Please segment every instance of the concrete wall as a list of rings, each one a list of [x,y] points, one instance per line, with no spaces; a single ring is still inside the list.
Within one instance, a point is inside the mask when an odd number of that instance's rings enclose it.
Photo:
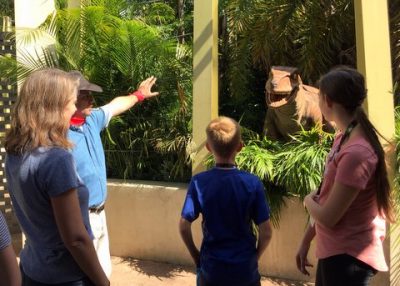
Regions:
[[[187,184],[141,181],[135,181],[125,182],[121,180],[108,180],[109,196],[107,200],[106,208],[110,240],[111,254],[115,256],[128,257],[187,265],[194,265],[180,237],[178,230],[178,223],[187,188]],[[309,258],[314,267],[310,269],[311,277],[303,276],[297,269],[295,263],[295,255],[307,222],[307,216],[301,203],[297,199],[293,198],[286,201],[287,206],[281,213],[279,228],[274,228],[272,241],[261,259],[259,267],[261,274],[269,276],[304,281],[314,281],[315,277],[316,264],[314,244],[311,248]],[[390,285],[388,273],[379,273],[371,285],[379,286]],[[200,221],[196,220],[193,225],[193,232],[196,245],[200,247],[201,237]],[[390,252],[387,247],[386,252]]]
[[[142,259],[182,264],[192,264],[191,259],[180,237],[178,230],[178,223],[187,188],[186,184],[175,184],[139,181],[127,183],[117,180],[109,180],[109,197],[107,201],[106,208],[110,238],[111,255],[126,257],[128,256]],[[272,242],[261,259],[260,272],[264,275],[286,278],[297,280],[314,281],[314,275],[306,277],[297,271],[295,264],[295,255],[307,222],[307,217],[303,207],[296,199],[287,200],[287,207],[282,213],[279,229],[274,229]],[[200,220],[198,220],[193,224],[194,236],[196,245],[200,246],[201,238]],[[314,251],[313,247],[310,252],[310,260],[315,264]]]

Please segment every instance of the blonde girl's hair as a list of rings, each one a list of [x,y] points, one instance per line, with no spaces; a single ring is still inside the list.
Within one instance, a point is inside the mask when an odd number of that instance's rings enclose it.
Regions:
[[[212,148],[215,153],[223,158],[229,158],[239,145],[241,141],[241,136],[240,127],[238,123],[233,119],[228,117],[220,116],[209,123],[206,129],[207,139]]]
[[[68,103],[77,93],[79,81],[60,69],[51,68],[36,71],[29,75],[22,86],[17,99],[11,111],[11,128],[7,131],[5,139],[5,148],[7,153],[14,154],[21,154],[39,147],[52,147],[71,148],[72,144],[68,141],[67,136],[69,125],[64,116],[64,110]]]

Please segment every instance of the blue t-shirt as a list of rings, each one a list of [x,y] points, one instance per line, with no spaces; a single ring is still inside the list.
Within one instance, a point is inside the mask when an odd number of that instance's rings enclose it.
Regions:
[[[256,239],[252,230],[252,221],[257,225],[269,219],[269,211],[264,192],[264,187],[257,177],[249,173],[235,169],[228,169],[214,168],[194,176],[190,183],[182,212],[182,217],[191,222],[198,218],[200,212],[202,216],[203,239],[200,254],[200,264],[202,273],[208,282],[220,285],[246,285],[260,279],[256,254]]]
[[[76,163],[78,173],[82,180],[89,190],[89,206],[94,207],[102,205],[105,201],[107,196],[107,183],[104,151],[100,135],[100,133],[107,125],[111,117],[111,112],[108,110],[107,105],[97,109],[93,109],[91,115],[87,117],[85,123],[80,127],[71,126],[69,130],[68,137],[74,144],[72,151],[72,153]]]
[[[30,278],[43,283],[53,284],[82,279],[85,275],[63,243],[55,219],[50,199],[72,189],[77,189],[83,222],[89,234],[93,239],[88,216],[88,191],[77,175],[73,158],[69,151],[61,148],[48,148],[40,147],[32,151],[19,156],[7,154],[5,167],[8,186],[14,210],[17,218],[26,237],[25,245],[20,254],[20,261],[24,271]]]
[[[0,251],[2,250],[11,244],[11,237],[5,220],[2,213],[0,211]]]

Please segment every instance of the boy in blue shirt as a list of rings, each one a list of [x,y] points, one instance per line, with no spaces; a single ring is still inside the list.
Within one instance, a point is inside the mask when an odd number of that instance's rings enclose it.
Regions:
[[[247,172],[238,170],[235,165],[235,156],[241,149],[243,145],[241,139],[239,124],[233,119],[226,117],[219,117],[210,122],[206,130],[207,136],[206,148],[213,154],[216,164],[214,168],[196,175],[191,180],[184,204],[179,225],[180,234],[198,269],[198,277],[200,286],[255,286],[260,285],[260,275],[258,271],[258,261],[265,250],[270,240],[272,231],[269,221],[269,209],[266,202],[263,185],[257,177]],[[200,251],[196,247],[192,238],[191,223],[198,218],[200,212],[203,219],[202,223],[203,239]],[[258,226],[258,240],[253,231],[253,223]]]

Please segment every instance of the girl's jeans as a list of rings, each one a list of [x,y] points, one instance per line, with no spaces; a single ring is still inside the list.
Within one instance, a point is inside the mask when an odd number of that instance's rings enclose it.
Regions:
[[[368,286],[370,280],[377,272],[376,270],[367,264],[349,255],[345,254],[341,254],[339,255],[335,255],[324,259],[320,259],[318,262],[316,278],[316,282],[315,286]]]

